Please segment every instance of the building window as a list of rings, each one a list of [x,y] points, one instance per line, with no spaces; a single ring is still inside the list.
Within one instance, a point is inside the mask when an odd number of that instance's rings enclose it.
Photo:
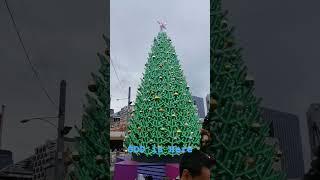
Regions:
[[[270,134],[270,137],[274,137],[274,131],[273,122],[271,122],[269,127],[270,129],[269,134],[270,132],[269,136]]]

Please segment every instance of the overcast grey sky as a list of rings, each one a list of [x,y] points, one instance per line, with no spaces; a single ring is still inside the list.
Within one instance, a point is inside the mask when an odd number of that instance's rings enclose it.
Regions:
[[[209,68],[210,55],[209,51],[210,46],[209,41],[210,22],[209,0],[204,0],[200,1],[194,0],[164,0],[160,1],[140,0],[111,0],[111,27],[110,31],[111,41],[111,56],[120,81],[118,81],[113,67],[111,67],[111,107],[118,111],[127,104],[127,100],[117,101],[116,98],[126,98],[128,95],[128,87],[131,85],[132,99],[135,100],[136,91],[143,73],[144,73],[144,65],[147,61],[148,53],[150,51],[153,40],[159,31],[159,26],[156,20],[162,20],[166,22],[167,26],[167,33],[171,38],[184,72],[192,94],[196,96],[205,97],[209,90],[210,71]]]
[[[107,19],[108,8],[105,0],[70,0],[66,1],[62,0],[34,0],[30,1],[12,0],[7,0],[13,12],[17,24],[20,30],[27,49],[30,54],[31,60],[38,70],[44,85],[54,100],[58,103],[59,87],[59,82],[62,78],[67,80],[66,126],[72,126],[81,122],[82,106],[85,101],[84,96],[87,90],[87,85],[90,79],[90,72],[96,72],[99,62],[95,54],[105,48],[102,34],[106,32],[107,28]],[[56,129],[45,123],[38,121],[31,122],[26,124],[18,123],[22,119],[37,116],[53,116],[57,115],[57,111],[50,103],[41,90],[38,83],[25,59],[24,55],[3,0],[0,0],[0,7],[0,104],[7,104],[3,133],[3,148],[13,151],[14,160],[17,161],[26,158],[34,153],[34,148],[39,145],[44,144],[47,139],[54,139],[56,136]],[[69,136],[71,137],[76,134],[73,130]],[[56,119],[51,121],[56,124]]]

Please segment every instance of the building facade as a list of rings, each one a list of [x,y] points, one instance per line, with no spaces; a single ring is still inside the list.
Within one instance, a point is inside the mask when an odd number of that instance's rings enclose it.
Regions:
[[[199,118],[200,118],[204,119],[205,117],[205,111],[204,102],[203,98],[195,96],[192,96],[194,103],[194,105],[196,105]]]
[[[55,163],[56,141],[50,140],[49,140],[44,144],[35,148],[35,152],[33,164],[33,180],[54,180],[55,164]],[[70,172],[72,172],[74,168],[72,163],[71,157],[72,159],[72,152],[76,151],[77,147],[77,142],[78,142],[77,138],[69,138],[65,137],[64,140],[64,145],[65,151],[64,155],[65,167],[65,173],[66,177],[68,176]]]
[[[1,169],[8,166],[13,164],[12,153],[11,151],[5,150],[0,150],[0,169]]]
[[[262,116],[265,121],[270,124],[270,136],[278,139],[283,160],[282,163],[282,169],[287,175],[288,179],[296,178],[300,178],[304,176],[304,163],[303,158],[301,138],[299,120],[297,116],[292,114],[282,112],[266,108],[262,108]]]
[[[306,116],[307,114],[307,123],[309,136],[309,140],[311,153],[311,160],[314,156],[314,151],[320,144],[320,104],[318,103],[314,103],[309,106]]]
[[[12,164],[0,170],[0,179],[3,180],[32,180],[33,178],[33,168],[34,156],[31,156],[27,158],[14,164]]]

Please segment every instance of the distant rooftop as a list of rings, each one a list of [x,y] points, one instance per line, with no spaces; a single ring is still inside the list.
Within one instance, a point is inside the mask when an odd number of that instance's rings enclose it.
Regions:
[[[32,178],[33,172],[33,164],[34,156],[31,156],[15,164],[11,165],[8,166],[0,170],[0,179],[5,178],[11,177],[20,178]]]

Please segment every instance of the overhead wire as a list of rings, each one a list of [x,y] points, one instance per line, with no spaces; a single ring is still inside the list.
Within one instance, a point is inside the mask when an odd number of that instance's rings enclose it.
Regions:
[[[12,21],[15,31],[19,39],[19,41],[22,47],[26,58],[25,59],[30,66],[32,71],[38,82],[40,86],[40,87],[46,96],[56,109],[58,107],[54,100],[52,99],[47,90],[44,86],[41,80],[39,73],[36,68],[33,64],[29,55],[23,42],[22,37],[19,30],[17,25],[14,19],[12,11],[11,11],[9,6],[7,0],[4,0],[6,7],[10,15],[10,17]]]
[[[113,62],[113,58],[110,57],[110,60],[113,68],[118,81],[119,81],[120,88],[123,93],[124,91],[122,90],[124,90],[121,82],[115,67]]]

